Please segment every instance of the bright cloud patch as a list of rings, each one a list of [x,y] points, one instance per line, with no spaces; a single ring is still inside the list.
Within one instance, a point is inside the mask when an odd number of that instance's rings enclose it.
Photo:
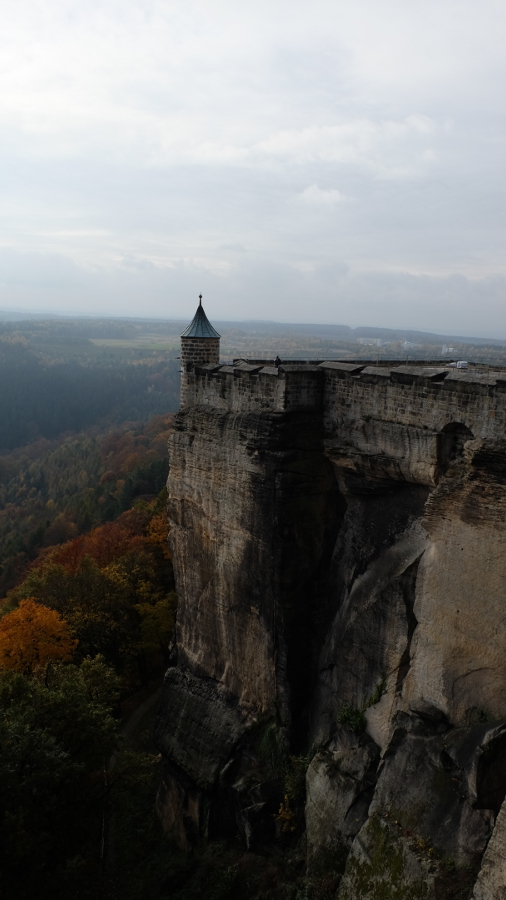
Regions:
[[[380,121],[369,119],[350,120],[336,125],[312,126],[296,130],[278,131],[259,143],[252,149],[265,156],[275,158],[283,157],[287,160],[298,165],[314,163],[364,167],[379,178],[418,177],[423,174],[434,157],[431,143],[437,130],[436,122],[426,116],[412,115],[405,119]]]
[[[305,189],[299,196],[302,201],[306,203],[322,206],[332,207],[344,202],[347,198],[337,189],[321,189],[317,184],[313,184]]]

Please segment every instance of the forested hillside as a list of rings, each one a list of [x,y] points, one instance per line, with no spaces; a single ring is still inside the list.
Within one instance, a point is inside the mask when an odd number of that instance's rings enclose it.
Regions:
[[[0,597],[16,582],[27,563],[34,559],[40,548],[60,543],[87,531],[93,526],[113,519],[130,508],[138,497],[153,499],[164,487],[168,471],[166,444],[170,422],[166,416],[157,416],[147,423],[133,428],[128,425],[105,436],[84,435],[51,442],[42,440],[0,457]]]
[[[93,426],[102,431],[108,427],[128,421],[146,421],[154,415],[177,411],[179,399],[179,368],[170,345],[151,345],[145,341],[139,349],[132,340],[120,339],[125,330],[121,323],[93,322],[70,322],[0,323],[0,454],[41,438],[53,439],[66,432],[80,432]]]
[[[171,420],[159,415],[143,426],[127,426],[103,436],[84,435],[51,443],[43,440],[2,457],[2,482],[0,490],[0,549],[4,598],[0,612],[0,843],[1,893],[4,898],[89,898],[122,896],[140,899],[156,865],[165,870],[167,849],[153,809],[159,770],[157,754],[145,725],[122,741],[119,731],[133,709],[159,685],[166,666],[177,601],[168,546],[164,488],[168,470],[166,446]]]

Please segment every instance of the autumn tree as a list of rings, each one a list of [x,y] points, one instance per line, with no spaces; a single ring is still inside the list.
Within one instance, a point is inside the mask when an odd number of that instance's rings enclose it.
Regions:
[[[0,623],[0,667],[31,675],[36,668],[43,667],[50,661],[69,661],[79,641],[72,638],[69,627],[57,611],[38,604],[32,597],[20,601],[18,608],[4,616]]]
[[[174,623],[177,598],[174,592],[173,572],[167,540],[167,526],[165,510],[165,491],[154,502],[138,501],[135,508],[122,513],[118,518],[59,546],[42,551],[31,567],[25,580],[9,593],[9,603],[14,607],[27,598],[58,613],[64,619],[79,642],[77,659],[100,654],[122,674],[125,686],[147,681],[166,664],[168,647]]]

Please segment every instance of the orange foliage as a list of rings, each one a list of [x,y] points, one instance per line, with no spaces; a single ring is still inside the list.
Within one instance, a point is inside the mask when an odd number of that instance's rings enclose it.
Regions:
[[[0,666],[31,675],[36,668],[45,666],[50,660],[70,660],[78,641],[72,638],[69,627],[57,612],[35,602],[31,597],[20,602],[19,607],[6,615],[0,622]]]
[[[104,568],[114,561],[131,552],[139,552],[144,544],[143,532],[146,524],[146,515],[136,510],[129,510],[121,515],[113,522],[107,523],[94,529],[86,535],[82,535],[75,539],[55,548],[48,553],[42,554],[32,568],[56,564],[63,566],[71,574],[76,574],[84,557],[88,556],[92,558],[100,568]]]

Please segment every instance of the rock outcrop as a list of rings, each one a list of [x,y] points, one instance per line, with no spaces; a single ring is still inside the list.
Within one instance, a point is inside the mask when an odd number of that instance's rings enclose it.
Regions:
[[[309,754],[305,824],[309,867],[315,869],[329,858],[339,859],[343,875],[338,894],[341,900],[451,897],[454,884],[476,900],[506,897],[503,844],[506,784],[506,643],[504,620],[506,572],[506,374],[450,372],[435,366],[382,368],[336,363],[275,369],[242,363],[235,367],[209,366],[195,369],[193,401],[179,413],[170,446],[169,509],[170,537],[180,603],[171,662],[165,683],[157,740],[166,760],[166,777],[159,795],[160,816],[182,845],[189,846],[208,836],[241,832],[247,845],[270,830],[280,800],[274,788],[276,761],[288,753]]]

